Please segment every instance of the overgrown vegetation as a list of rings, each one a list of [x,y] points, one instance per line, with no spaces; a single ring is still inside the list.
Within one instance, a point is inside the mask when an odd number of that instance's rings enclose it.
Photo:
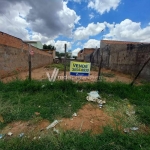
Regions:
[[[150,88],[150,84],[147,84],[139,86],[132,86],[118,82],[114,83],[101,82],[93,83],[76,83],[69,81],[64,82],[62,81],[56,81],[55,83],[51,83],[47,81],[30,81],[26,80],[22,81],[17,80],[12,82],[4,84],[5,83],[0,82],[0,114],[4,119],[4,123],[0,123],[0,127],[1,129],[7,124],[13,121],[22,120],[29,120],[34,118],[34,113],[39,112],[41,117],[48,120],[52,121],[58,117],[69,117],[86,103],[86,99],[87,93],[93,90],[97,90],[103,99],[104,97],[107,102],[104,109],[105,110],[113,115],[117,115],[118,119],[122,117],[114,113],[123,111],[124,114],[122,122],[122,127],[128,127],[131,125],[140,125],[140,123],[144,124],[149,128],[150,126],[150,94],[149,90]],[[45,135],[39,139],[35,140],[31,140],[27,138],[12,138],[8,140],[0,139],[0,149],[9,149],[13,150],[20,149],[30,149],[34,150],[43,149],[89,149],[118,150],[127,150],[134,149],[139,150],[141,149],[146,150],[150,149],[150,139],[149,130],[145,133],[137,132],[126,134],[119,130],[115,129],[115,130],[110,127],[105,127],[103,133],[99,135],[92,135],[88,132],[81,134],[78,132],[73,131],[63,132],[58,135],[50,132],[49,134]],[[125,112],[130,109],[134,109],[136,117],[132,118],[133,123],[127,118]],[[83,92],[77,92],[77,90],[82,90],[83,88]]]

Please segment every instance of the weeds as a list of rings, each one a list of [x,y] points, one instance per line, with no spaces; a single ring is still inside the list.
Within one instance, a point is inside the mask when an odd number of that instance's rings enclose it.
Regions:
[[[64,64],[62,63],[58,63],[60,64],[51,64],[51,65],[44,67],[47,68],[57,68],[61,71],[64,71]],[[70,69],[70,64],[68,62],[66,65],[66,71],[69,71]]]
[[[148,141],[150,140],[150,136],[142,135],[133,135],[121,134],[121,133],[117,131],[113,131],[110,127],[106,127],[104,132],[100,135],[95,136],[91,136],[87,131],[87,133],[79,134],[79,133],[75,131],[71,131],[63,132],[59,135],[56,135],[50,132],[46,135],[41,137],[41,139],[32,140],[27,138],[21,138],[23,139],[18,138],[14,138],[10,140],[7,140],[7,144],[6,145],[4,141],[0,141],[0,145],[2,149],[9,150],[9,149],[14,150],[18,149],[25,150],[27,149],[32,150],[41,150],[39,149],[50,150],[48,149],[54,150],[65,149],[63,150],[69,149],[73,150],[71,149],[83,150],[83,149],[87,150],[91,150],[91,149],[95,150],[99,149],[99,150],[103,149],[104,150],[130,150],[134,149],[138,150],[142,149],[149,150],[150,145]]]
[[[104,71],[101,75],[105,77],[110,77],[108,78],[115,77],[115,74],[111,73],[104,73]]]
[[[4,84],[5,83],[0,82],[0,115],[4,118],[4,123],[0,124],[1,130],[4,125],[13,121],[22,120],[32,120],[31,123],[35,123],[42,119],[47,119],[51,121],[59,117],[69,117],[86,103],[86,98],[87,94],[92,90],[97,90],[103,99],[104,97],[107,102],[105,108],[109,113],[116,118],[117,126],[122,126],[122,128],[126,127],[137,126],[141,123],[147,125],[149,128],[150,120],[150,92],[149,94],[150,84],[132,87],[128,85],[119,82],[113,83],[102,82],[92,83],[75,83],[71,81],[57,81],[53,84],[47,81],[36,81],[32,80],[31,82],[27,80],[23,81],[16,80],[12,82]],[[115,150],[134,149],[138,150],[143,149],[148,150],[150,146],[150,138],[149,134],[139,133],[129,134],[125,134],[118,130],[110,127],[105,127],[103,133],[99,135],[92,135],[88,132],[81,134],[78,132],[72,131],[62,132],[61,134],[57,135],[53,133],[46,134],[41,137],[41,139],[33,140],[26,138],[14,138],[7,140],[0,140],[0,149],[10,150],[21,149],[37,149],[94,149]],[[135,111],[135,114],[130,116],[127,115],[127,111]],[[41,113],[39,117],[35,117],[35,112]],[[83,89],[83,92],[77,92],[77,90],[80,90]]]

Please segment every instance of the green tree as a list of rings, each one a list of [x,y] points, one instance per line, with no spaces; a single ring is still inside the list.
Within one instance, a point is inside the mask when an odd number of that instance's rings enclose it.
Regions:
[[[77,56],[73,56],[74,59],[77,59]]]
[[[43,49],[56,50],[56,48],[50,44],[51,45],[48,45],[44,44],[43,47]]]

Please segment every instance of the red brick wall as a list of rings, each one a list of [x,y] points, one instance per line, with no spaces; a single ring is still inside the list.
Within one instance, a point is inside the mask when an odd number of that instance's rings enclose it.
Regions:
[[[29,49],[29,45],[25,43],[20,39],[7,34],[2,32],[0,32],[0,78],[2,78],[14,73],[18,68],[23,71],[28,69],[28,59]],[[30,47],[34,52],[34,56],[32,56],[32,68],[36,68],[44,66],[49,64],[53,62],[53,58],[52,55],[42,51],[32,46]]]

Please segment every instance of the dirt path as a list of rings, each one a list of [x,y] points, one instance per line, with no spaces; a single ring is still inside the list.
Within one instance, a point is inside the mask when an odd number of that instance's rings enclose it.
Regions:
[[[102,68],[102,72],[101,70],[103,77],[102,75],[102,80],[107,80],[105,81],[111,82],[118,81],[126,83],[131,83],[133,79],[134,78],[129,75],[128,75],[121,73],[109,70],[103,69]],[[51,73],[49,74],[51,75],[53,71],[52,69],[47,69],[43,67],[41,68],[40,68],[32,70],[32,79],[39,80],[47,79],[46,71],[47,72]],[[80,77],[74,77],[69,75],[69,70],[67,73],[68,78],[74,80],[74,81],[83,82],[95,82],[97,79],[98,71],[91,71],[90,76],[88,77],[84,77],[78,78]],[[26,72],[21,72],[15,75],[8,77],[2,79],[3,82],[5,83],[13,80],[17,78],[17,79],[26,80],[24,79],[28,78],[28,71],[24,71]],[[56,80],[64,79],[63,78],[64,73],[63,71],[59,71],[58,78]],[[140,80],[138,80],[137,79],[136,84],[139,84],[140,82]]]

